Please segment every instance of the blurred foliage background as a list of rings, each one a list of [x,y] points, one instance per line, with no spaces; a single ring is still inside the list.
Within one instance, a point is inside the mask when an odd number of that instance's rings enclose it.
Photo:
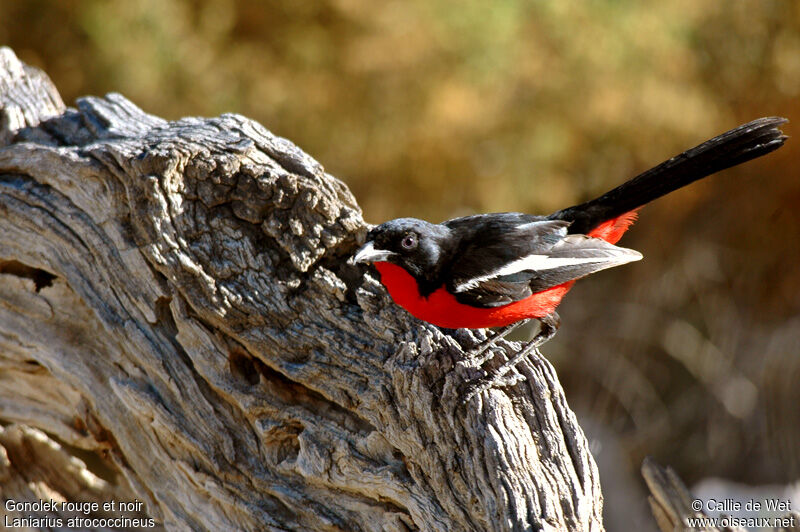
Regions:
[[[482,211],[549,212],[590,197],[711,136],[758,116],[781,115],[794,120],[785,129],[790,136],[800,117],[800,4],[794,0],[712,0],[550,2],[527,0],[280,0],[139,0],[133,3],[104,0],[0,0],[0,43],[11,46],[22,59],[47,71],[69,104],[78,96],[119,91],[148,111],[167,118],[237,112],[253,118],[302,147],[352,188],[371,223],[405,215],[437,220]],[[622,244],[642,250],[647,260],[581,282],[562,307],[563,331],[544,351],[557,366],[570,400],[596,444],[610,513],[615,506],[614,475],[634,475],[646,454],[672,466],[690,483],[713,475],[750,483],[786,483],[800,478],[800,182],[797,178],[798,140],[792,139],[777,153],[692,186],[647,208]],[[624,489],[641,488],[637,479]]]

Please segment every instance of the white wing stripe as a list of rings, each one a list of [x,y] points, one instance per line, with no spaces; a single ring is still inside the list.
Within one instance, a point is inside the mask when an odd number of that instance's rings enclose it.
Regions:
[[[455,292],[463,292],[476,287],[479,283],[493,278],[516,273],[527,270],[542,271],[567,266],[592,263],[606,263],[610,267],[642,259],[642,255],[634,250],[614,246],[613,249],[602,249],[610,253],[604,256],[586,257],[582,258],[572,257],[552,257],[547,255],[537,254],[529,255],[509,263],[487,275],[473,278],[458,284],[455,288]]]

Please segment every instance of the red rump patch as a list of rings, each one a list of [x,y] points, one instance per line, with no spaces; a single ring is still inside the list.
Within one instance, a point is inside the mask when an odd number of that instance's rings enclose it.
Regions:
[[[614,245],[636,220],[638,216],[638,208],[602,223],[589,232],[588,236],[602,239]]]
[[[575,281],[571,281],[534,294],[527,298],[501,307],[483,308],[462,304],[442,286],[427,297],[420,296],[415,278],[402,267],[386,262],[378,262],[374,264],[381,276],[381,281],[395,302],[416,317],[422,320],[444,328],[480,328],[505,326],[527,318],[540,318],[554,311]],[[612,244],[616,243],[636,219],[638,208],[599,225],[589,232],[589,236],[600,238]]]

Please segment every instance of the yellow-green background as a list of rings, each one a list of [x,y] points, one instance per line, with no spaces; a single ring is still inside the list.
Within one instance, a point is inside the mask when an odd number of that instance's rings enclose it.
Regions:
[[[168,118],[238,112],[297,143],[353,189],[370,223],[404,215],[438,220],[479,211],[549,212],[601,192],[656,163],[715,134],[758,116],[782,114],[800,125],[800,4],[794,0],[547,1],[499,0],[291,0],[267,2],[252,0],[0,0],[0,44],[9,44],[22,59],[47,71],[69,105],[82,95],[119,91],[149,112]],[[544,351],[556,364],[572,404],[586,422],[607,429],[631,472],[647,453],[672,466],[690,483],[711,474],[753,483],[786,482],[800,477],[800,184],[797,167],[800,140],[792,139],[779,153],[695,185],[648,208],[622,244],[642,250],[647,260],[584,281],[563,304],[563,331]]]

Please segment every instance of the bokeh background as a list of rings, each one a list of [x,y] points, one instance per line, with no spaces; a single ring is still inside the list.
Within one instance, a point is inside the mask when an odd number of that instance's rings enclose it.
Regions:
[[[293,0],[271,1],[241,0],[0,0],[0,44],[10,45],[22,60],[46,70],[69,105],[79,96],[119,91],[146,110],[166,118],[238,112],[298,144],[351,187],[371,223],[403,215],[438,220],[483,211],[549,212],[588,198],[711,136],[758,116],[781,115],[793,120],[784,129],[791,136],[800,117],[800,4],[795,0],[713,0],[551,2],[527,0]],[[637,470],[646,454],[673,467],[690,485],[713,476],[749,484],[789,484],[800,478],[800,182],[797,169],[800,139],[792,139],[778,152],[682,190],[645,209],[622,245],[641,250],[647,259],[579,282],[562,307],[562,332],[543,350],[554,364],[591,440],[601,469],[610,531],[652,528]]]

